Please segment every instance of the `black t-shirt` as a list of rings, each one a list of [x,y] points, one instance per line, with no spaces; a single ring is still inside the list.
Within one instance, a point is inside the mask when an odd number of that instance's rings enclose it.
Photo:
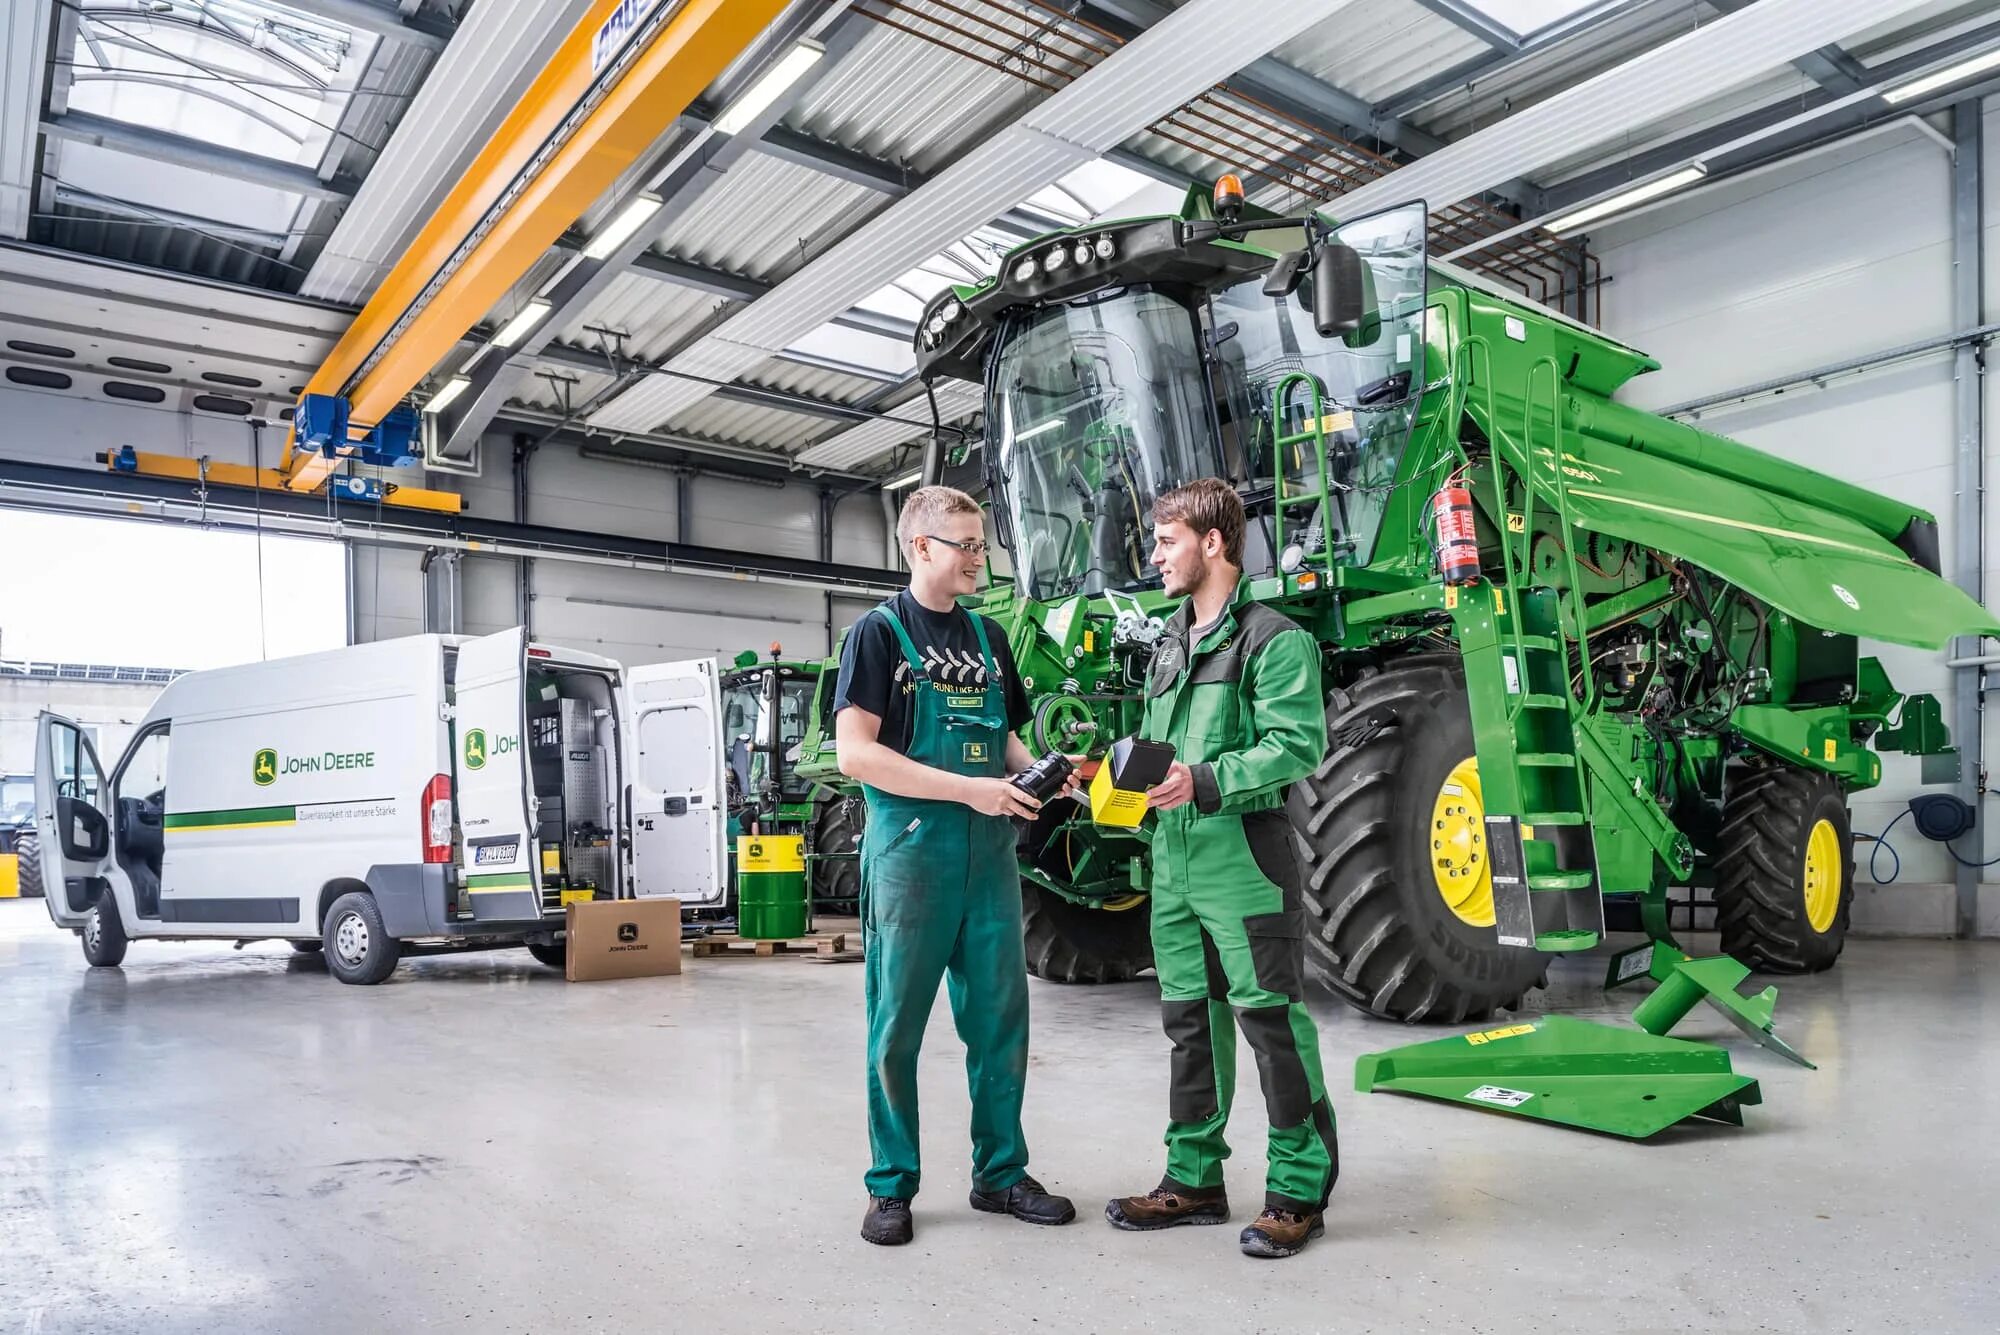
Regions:
[[[913,681],[902,648],[886,619],[872,612],[855,624],[843,646],[834,702],[835,713],[851,703],[882,719],[879,740],[900,754],[907,754],[911,742]],[[923,663],[929,680],[947,688],[984,687],[985,671],[970,612],[957,607],[944,614],[929,611],[906,589],[890,603]],[[1029,721],[1032,712],[1002,629],[990,618],[982,618],[989,648],[1001,676],[1009,729],[1017,731]]]

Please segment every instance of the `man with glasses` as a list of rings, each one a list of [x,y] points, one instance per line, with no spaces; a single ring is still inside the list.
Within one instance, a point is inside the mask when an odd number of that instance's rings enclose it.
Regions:
[[[860,1232],[871,1243],[900,1246],[914,1236],[910,1203],[919,1186],[917,1069],[920,1046],[941,979],[946,981],[958,1034],[964,1043],[972,1111],[972,1208],[1041,1224],[1068,1224],[1075,1208],[1030,1177],[1020,1117],[1027,1065],[1028,1005],[1013,817],[1033,817],[1041,804],[1007,780],[1034,760],[1015,733],[1030,720],[1030,706],[999,625],[958,607],[957,598],[976,592],[984,566],[983,516],[976,502],[962,491],[933,485],[914,490],[901,511],[896,535],[911,569],[911,586],[857,621],[843,645],[834,701],[837,754],[841,771],[861,784],[869,812],[861,854],[862,909],[867,929],[865,987],[871,1167],[864,1180],[870,1199]]]

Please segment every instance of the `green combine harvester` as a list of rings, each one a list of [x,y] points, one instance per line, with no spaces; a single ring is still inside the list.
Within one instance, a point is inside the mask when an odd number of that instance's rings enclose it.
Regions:
[[[1082,226],[1019,246],[988,281],[939,295],[917,332],[918,371],[985,385],[983,466],[994,522],[1012,567],[979,601],[1005,627],[1036,707],[1026,741],[1037,752],[1099,748],[1137,728],[1146,662],[1171,608],[1148,565],[1150,505],[1166,489],[1207,474],[1233,482],[1252,516],[1246,563],[1255,596],[1314,632],[1323,646],[1329,757],[1287,800],[1307,868],[1307,962],[1319,983],[1375,1017],[1458,1023],[1518,1005],[1555,955],[1592,949],[1609,930],[1644,931],[1655,944],[1615,960],[1614,975],[1660,979],[1658,1011],[1726,990],[1748,973],[1822,971],[1841,953],[1853,889],[1849,795],[1879,782],[1882,750],[1924,755],[1927,780],[1956,772],[1936,699],[1898,694],[1859,637],[1929,648],[2000,625],[1939,574],[1935,520],[1904,504],[1612,399],[1652,358],[1428,254],[1426,208],[1418,202],[1347,222],[1265,215],[1191,191],[1181,214]],[[1020,839],[1030,969],[1059,982],[1126,980],[1149,965],[1146,834],[1096,826],[1072,804],[1056,803]],[[1691,961],[1672,946],[1669,889],[1708,887],[1727,960]],[[814,721],[798,772],[837,785],[830,738]],[[1769,1030],[1769,995],[1717,1002],[1748,1030]]]
[[[720,677],[732,886],[737,883],[737,835],[753,833],[803,837],[813,911],[836,916],[858,914],[859,886],[858,849],[866,808],[859,797],[822,786],[798,773],[797,758],[812,713],[821,664],[781,659],[781,646],[774,644],[767,660],[746,649]]]

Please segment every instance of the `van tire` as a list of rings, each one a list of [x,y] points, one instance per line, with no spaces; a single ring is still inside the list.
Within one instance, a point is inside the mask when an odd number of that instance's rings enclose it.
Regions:
[[[400,942],[387,933],[372,894],[351,891],[338,897],[329,908],[321,929],[328,971],[345,984],[372,985],[382,983],[394,970],[400,958]]]
[[[544,943],[528,942],[525,946],[533,958],[543,965],[561,972],[566,972],[566,942]]]
[[[129,944],[113,894],[107,888],[101,892],[88,914],[79,934],[84,956],[92,967],[115,967],[121,964]]]

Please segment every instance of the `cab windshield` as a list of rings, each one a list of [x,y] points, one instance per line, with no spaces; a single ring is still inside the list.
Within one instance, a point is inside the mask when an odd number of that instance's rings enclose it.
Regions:
[[[1158,581],[1148,562],[1152,502],[1163,492],[1204,475],[1228,479],[1254,503],[1246,570],[1266,572],[1279,552],[1295,548],[1307,563],[1364,564],[1370,559],[1388,495],[1394,488],[1425,382],[1425,213],[1420,203],[1361,218],[1336,229],[1335,238],[1360,254],[1368,276],[1362,324],[1346,335],[1322,339],[1299,296],[1265,296],[1261,272],[1204,295],[1134,285],[1017,315],[1000,331],[988,386],[988,431],[1015,579],[1037,600],[1142,588]]]
[[[1034,599],[1137,589],[1149,583],[1149,516],[1156,496],[1195,477],[1221,473],[1195,312],[1179,300],[1151,288],[1128,288],[1035,312],[1006,330],[992,370],[989,422],[1012,533],[1014,576]]]

